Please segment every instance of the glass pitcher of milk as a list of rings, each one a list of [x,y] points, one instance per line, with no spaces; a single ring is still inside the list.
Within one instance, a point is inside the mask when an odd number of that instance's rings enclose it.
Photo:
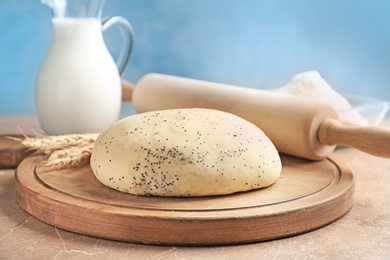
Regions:
[[[96,133],[101,132],[119,119],[121,106],[121,79],[120,75],[124,70],[129,60],[133,42],[133,32],[131,24],[122,17],[114,16],[102,20],[101,17],[104,0],[41,0],[42,3],[48,5],[52,10],[52,20],[53,34],[50,46],[42,62],[37,75],[35,92],[37,113],[41,127],[48,134],[52,135],[82,133]],[[120,25],[123,40],[121,53],[116,63],[111,55],[104,42],[103,31],[113,25]]]

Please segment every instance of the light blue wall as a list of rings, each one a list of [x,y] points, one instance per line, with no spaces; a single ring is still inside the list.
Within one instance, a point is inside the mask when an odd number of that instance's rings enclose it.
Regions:
[[[128,80],[135,82],[143,75],[149,72],[158,72],[258,88],[275,88],[287,82],[295,74],[303,71],[316,69],[336,90],[390,100],[390,1],[384,0],[294,0],[143,0],[107,0],[105,15],[113,14],[123,16],[131,22],[135,30],[136,38],[133,55],[124,76]],[[35,114],[34,95],[34,81],[40,63],[51,39],[50,11],[37,0],[0,0],[0,114]],[[114,56],[118,40],[113,33],[106,35],[108,44]]]

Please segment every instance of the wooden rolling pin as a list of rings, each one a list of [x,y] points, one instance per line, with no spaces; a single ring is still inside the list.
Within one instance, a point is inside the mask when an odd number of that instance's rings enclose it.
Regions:
[[[257,125],[269,137],[280,152],[312,160],[319,160],[325,158],[335,149],[336,145],[342,145],[351,146],[373,155],[390,158],[390,128],[382,127],[360,126],[347,125],[339,122],[337,113],[329,104],[306,98],[298,97],[262,90],[246,88],[198,80],[159,74],[148,74],[139,80],[134,88],[130,83],[123,82],[125,100],[131,99],[137,113],[155,110],[178,108],[189,108],[193,107],[217,109],[235,114]]]

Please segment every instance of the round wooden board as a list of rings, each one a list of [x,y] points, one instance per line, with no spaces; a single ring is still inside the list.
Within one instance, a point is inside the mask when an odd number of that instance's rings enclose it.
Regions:
[[[77,168],[60,170],[49,169],[42,166],[43,156],[28,156],[19,166],[16,173],[16,198],[21,207],[34,216],[51,225],[77,233],[101,238],[138,243],[176,245],[216,245],[255,242],[285,237],[303,233],[323,226],[341,217],[353,206],[354,178],[349,167],[334,155],[323,161],[314,162],[282,155],[283,170],[281,178],[273,185],[268,188],[222,196],[191,198],[170,198],[133,196],[106,187],[96,180],[89,166],[85,165]]]

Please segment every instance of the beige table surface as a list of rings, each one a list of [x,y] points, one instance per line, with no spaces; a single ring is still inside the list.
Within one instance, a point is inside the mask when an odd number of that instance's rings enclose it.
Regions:
[[[159,246],[126,243],[93,238],[68,232],[51,226],[42,222],[21,209],[15,201],[14,175],[15,169],[0,169],[0,259],[112,259],[116,260],[125,259],[273,259],[390,259],[390,159],[385,159],[372,156],[350,148],[342,148],[335,151],[337,155],[350,165],[356,175],[356,186],[354,206],[344,217],[322,228],[305,234],[283,239],[259,243],[230,246],[196,247]],[[19,132],[17,125],[26,132],[33,130],[39,131],[39,126],[35,117],[18,117],[0,116],[0,134],[10,134]],[[384,125],[390,125],[390,118],[386,118]]]

